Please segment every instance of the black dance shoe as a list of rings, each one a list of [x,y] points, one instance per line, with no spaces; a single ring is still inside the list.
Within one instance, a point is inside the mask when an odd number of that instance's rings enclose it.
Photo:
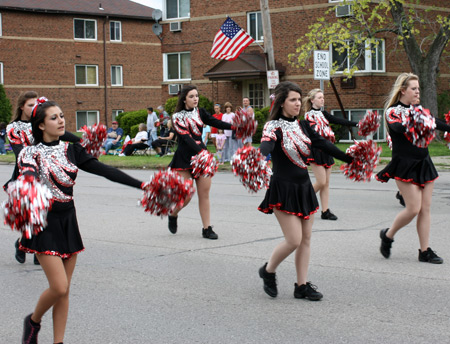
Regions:
[[[35,253],[34,255],[34,265],[40,265],[40,263]]]
[[[401,195],[399,191],[398,191],[396,195],[396,199],[398,199],[400,204],[404,207],[405,207],[405,204],[403,196]]]
[[[295,284],[294,295],[294,297],[299,299],[304,298],[306,298],[312,301],[317,301],[323,298],[323,294],[318,291],[317,290],[317,286],[314,285],[309,282],[306,282],[308,283],[299,286],[296,282]]]
[[[209,227],[205,229],[203,227],[202,232],[203,239],[204,238],[214,240],[218,239],[218,235],[214,232],[211,226],[207,226]]]
[[[336,220],[338,219],[337,216],[332,213],[331,212],[328,208],[324,213],[322,210],[321,219],[328,220]]]
[[[177,233],[177,216],[170,216],[169,214],[168,219],[168,225],[169,231],[173,234]]]
[[[23,333],[22,344],[37,344],[38,342],[38,333],[41,327],[40,324],[35,324],[37,323],[32,322],[31,318],[32,314],[31,314],[24,318],[24,324]]]
[[[276,279],[276,273],[271,273],[267,272],[266,267],[267,267],[267,263],[265,263],[259,270],[259,276],[263,279],[264,285],[264,290],[268,295],[272,297],[276,297],[278,293]]]
[[[382,229],[380,232],[381,243],[380,250],[381,253],[386,259],[390,257],[390,253],[392,244],[394,241],[394,240],[387,237],[386,234],[389,228],[385,228],[387,229]]]
[[[26,259],[26,254],[25,252],[20,250],[19,247],[19,239],[16,240],[15,245],[16,252],[15,253],[15,257],[18,262],[22,264],[25,263]]]
[[[442,264],[443,262],[443,258],[439,257],[429,246],[426,251],[422,252],[419,248],[419,252],[418,259],[420,262],[428,262],[434,264]]]

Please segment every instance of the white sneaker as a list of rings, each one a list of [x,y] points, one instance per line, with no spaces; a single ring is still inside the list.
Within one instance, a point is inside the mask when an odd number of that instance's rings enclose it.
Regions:
[[[124,156],[126,155],[122,153],[121,153],[117,156],[123,157]]]

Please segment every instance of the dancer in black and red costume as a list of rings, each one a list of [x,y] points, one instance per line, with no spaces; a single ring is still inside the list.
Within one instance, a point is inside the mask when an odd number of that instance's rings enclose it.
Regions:
[[[20,241],[20,250],[36,254],[48,280],[49,287],[41,295],[33,313],[25,317],[22,343],[36,343],[42,317],[51,307],[53,311],[53,327],[54,343],[62,343],[64,336],[68,313],[70,285],[78,254],[84,249],[78,226],[73,198],[73,188],[78,169],[99,175],[116,182],[137,188],[142,188],[144,184],[119,170],[101,163],[95,158],[87,153],[79,143],[72,144],[61,142],[60,137],[65,133],[65,118],[60,108],[55,102],[47,101],[36,106],[32,113],[31,121],[34,145],[26,147],[22,150],[18,158],[19,173],[26,178],[37,181],[50,189],[53,202],[51,210],[47,213],[47,225],[42,231],[28,239],[24,235]]]
[[[305,118],[314,129],[318,133],[323,137],[333,143],[335,142],[334,132],[330,126],[330,123],[348,126],[357,126],[358,123],[334,116],[325,111],[320,110],[324,105],[324,95],[322,89],[312,89],[303,100],[303,104],[305,111]],[[329,187],[331,172],[331,168],[334,164],[334,158],[319,148],[312,147],[310,156],[308,160],[315,177],[315,182],[313,186],[316,193],[319,192],[322,209],[321,218],[325,220],[337,220],[337,216],[331,212],[328,205],[329,199]]]
[[[382,182],[386,182],[390,179],[394,179],[403,198],[406,206],[395,218],[390,228],[383,229],[380,233],[381,241],[380,251],[385,258],[389,258],[394,237],[397,232],[417,217],[417,224],[416,224],[420,247],[418,257],[419,261],[437,264],[443,263],[443,259],[436,254],[429,246],[431,219],[430,211],[434,181],[438,178],[438,174],[430,157],[427,146],[434,136],[434,128],[444,131],[450,131],[450,126],[446,125],[444,121],[434,118],[427,110],[417,106],[420,101],[420,95],[419,80],[417,76],[411,73],[401,73],[392,88],[385,107],[385,113],[387,125],[392,142],[392,160],[385,168],[376,175],[376,179]],[[422,112],[418,121],[413,119],[413,113]],[[424,122],[429,127],[423,126]]]
[[[178,136],[178,146],[169,167],[177,171],[180,175],[186,179],[193,178],[192,173],[191,158],[195,156],[207,148],[202,141],[202,137],[203,123],[219,129],[232,129],[232,124],[218,120],[208,113],[202,108],[198,108],[199,95],[196,86],[192,85],[187,85],[181,90],[175,112],[172,117],[173,125]],[[218,239],[218,235],[212,229],[210,218],[210,203],[209,196],[212,178],[203,176],[195,179],[199,203],[199,210],[203,226],[202,231],[202,236],[207,239]],[[171,233],[175,234],[177,231],[178,212],[182,209],[178,209],[168,216],[168,227]],[[183,207],[189,203],[190,199],[187,199]]]
[[[264,128],[260,148],[261,153],[266,156],[271,153],[273,163],[273,174],[270,181],[270,185],[263,200],[258,209],[265,213],[274,213],[279,223],[285,239],[274,250],[268,262],[260,268],[259,273],[264,282],[264,291],[272,297],[276,297],[278,292],[276,283],[275,270],[283,260],[295,251],[295,262],[297,274],[297,283],[295,283],[294,296],[298,298],[307,298],[311,300],[320,300],[322,295],[313,284],[307,281],[307,276],[310,257],[310,245],[314,213],[320,208],[307,169],[307,160],[313,146],[343,161],[352,162],[352,158],[347,155],[317,133],[307,121],[297,121],[301,106],[301,91],[297,84],[290,82],[282,82],[275,88],[275,98],[269,119]]]
[[[34,91],[27,91],[20,94],[17,103],[16,111],[10,123],[7,127],[7,136],[16,158],[16,162],[11,179],[5,184],[4,189],[6,189],[7,185],[10,181],[16,180],[19,174],[17,164],[17,158],[22,149],[33,144],[34,140],[32,133],[30,118],[31,118],[31,112],[39,95]],[[19,249],[19,238],[15,243],[16,250],[15,255],[16,260],[21,264],[25,263],[26,257],[25,252]],[[80,141],[80,138],[70,132],[66,132],[61,139],[62,140],[74,143]],[[39,265],[39,262],[34,255],[34,264]]]

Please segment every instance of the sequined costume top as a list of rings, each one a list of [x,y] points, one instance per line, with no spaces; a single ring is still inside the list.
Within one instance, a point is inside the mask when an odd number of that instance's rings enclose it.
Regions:
[[[183,110],[173,115],[172,118],[174,128],[178,136],[178,146],[169,167],[176,170],[186,170],[192,168],[190,164],[191,158],[206,148],[205,144],[202,141],[202,137],[203,125],[206,124],[219,129],[232,129],[231,124],[217,119],[208,113],[202,108],[195,108],[192,110]]]
[[[119,170],[110,166],[101,163],[95,158],[86,152],[84,148],[78,143],[72,144],[58,140],[50,143],[42,143],[24,148],[19,155],[18,164],[20,173],[25,174],[31,174],[37,177],[41,183],[46,184],[51,191],[55,202],[51,210],[56,211],[68,208],[73,207],[73,188],[78,171],[78,168],[97,175],[103,176],[110,180],[123,184],[139,188],[141,187],[141,182],[131,177]]]
[[[271,154],[273,162],[273,176],[278,176],[292,181],[296,183],[310,182],[307,169],[307,159],[312,148],[318,148],[339,159],[348,162],[352,162],[351,158],[313,130],[307,121],[298,121],[294,118],[289,118],[281,116],[280,119],[267,122],[264,127],[261,142],[260,149],[263,155]]]
[[[385,182],[392,178],[406,182],[410,182],[423,187],[425,183],[435,180],[439,176],[431,160],[428,149],[418,147],[408,140],[405,134],[404,117],[409,115],[411,107],[400,102],[387,109],[385,115],[387,125],[392,144],[392,158],[389,164],[375,176],[378,181]],[[436,125],[436,129],[443,131],[450,131],[450,126],[440,119],[435,118]]]

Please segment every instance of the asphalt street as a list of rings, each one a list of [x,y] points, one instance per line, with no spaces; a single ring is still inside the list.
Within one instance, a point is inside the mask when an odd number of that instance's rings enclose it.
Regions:
[[[432,208],[431,247],[446,260],[441,266],[417,262],[418,240],[414,222],[399,232],[394,243],[391,258],[386,261],[379,252],[379,230],[389,226],[397,213],[402,209],[395,197],[395,183],[357,183],[346,180],[340,173],[332,173],[330,208],[340,218],[336,221],[326,221],[317,216],[313,227],[312,250],[309,279],[324,295],[323,300],[316,302],[294,299],[295,267],[291,256],[277,270],[279,295],[275,300],[264,294],[258,270],[268,259],[275,245],[283,239],[274,215],[259,213],[256,209],[263,197],[263,191],[250,195],[231,173],[219,173],[214,177],[211,194],[211,219],[220,240],[213,241],[202,239],[197,197],[180,213],[178,234],[172,235],[167,228],[167,219],[149,215],[137,206],[140,190],[116,184],[97,176],[80,171],[75,188],[75,199],[79,223],[86,250],[79,255],[71,289],[71,301],[65,343],[367,343],[450,343],[450,241],[449,220],[450,198],[450,172],[442,172],[435,184]],[[14,258],[14,242],[19,235],[2,225],[0,233],[0,343],[20,343],[23,317],[32,312],[40,294],[48,285],[40,267],[33,264],[31,255],[27,255],[27,262],[21,266]],[[40,343],[52,343],[51,313],[43,318]],[[146,181],[154,171],[130,169],[129,174]],[[13,165],[0,165],[0,178],[8,181],[13,169]],[[7,194],[1,193],[0,200],[4,200]]]

